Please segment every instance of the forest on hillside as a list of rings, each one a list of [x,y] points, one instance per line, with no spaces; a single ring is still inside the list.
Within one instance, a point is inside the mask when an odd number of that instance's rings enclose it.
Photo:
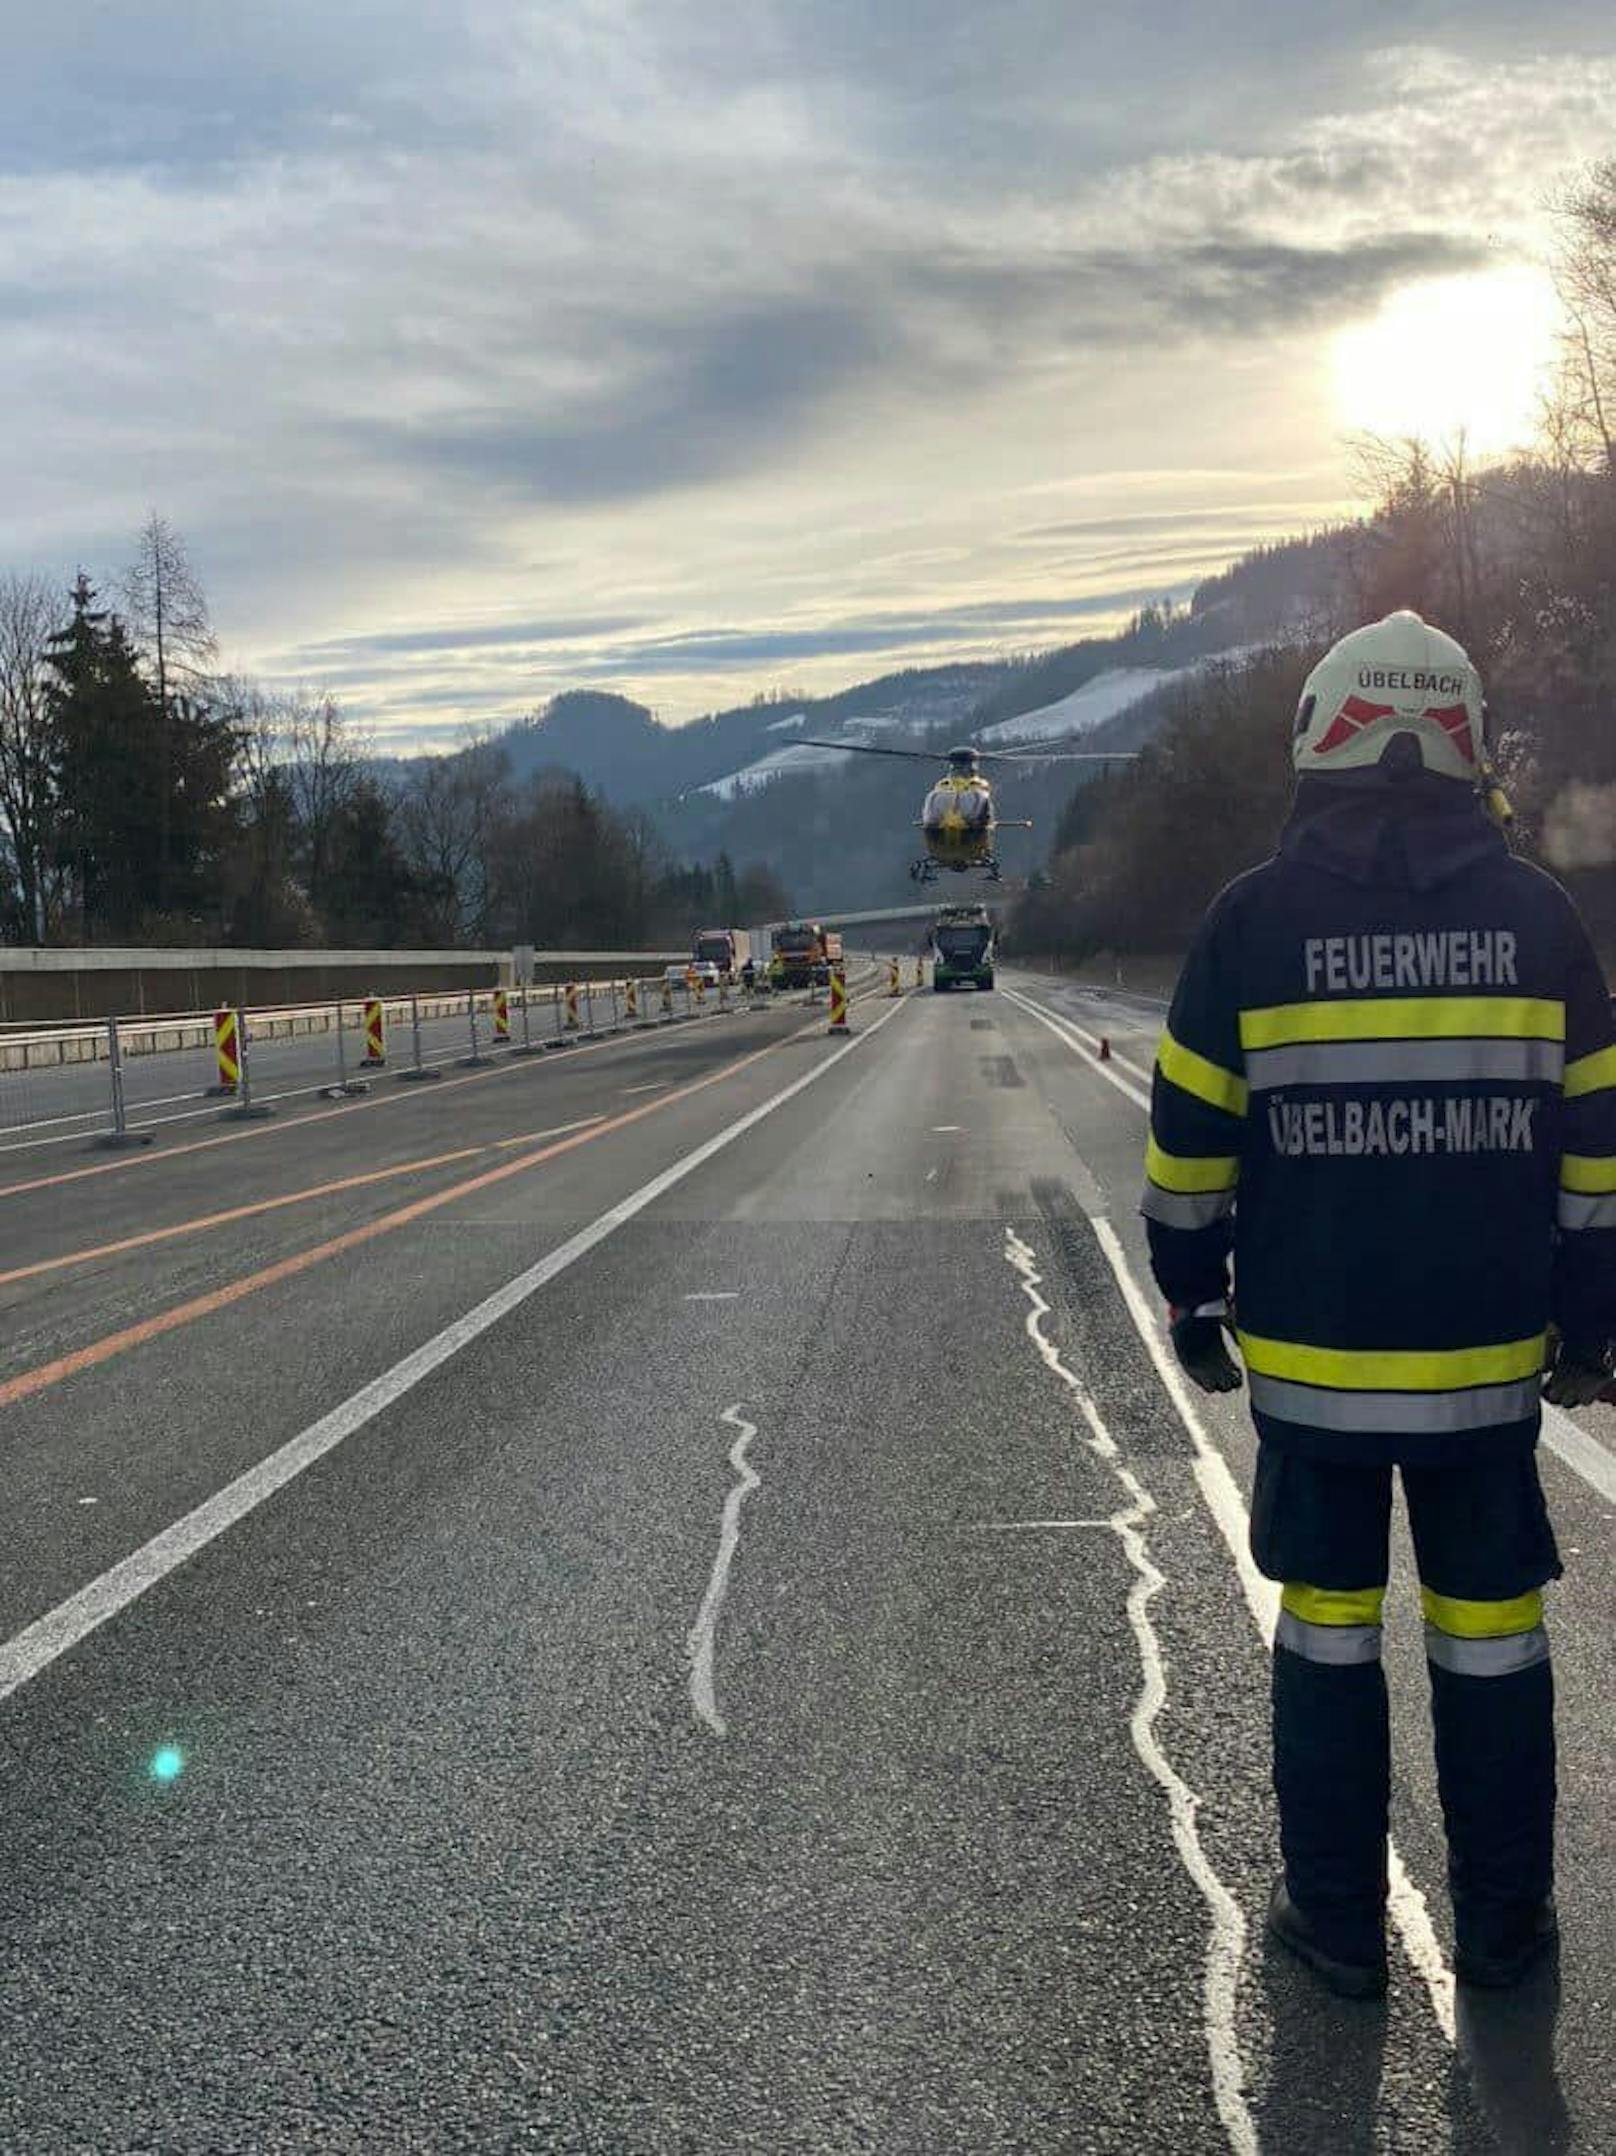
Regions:
[[[781,917],[790,899],[765,867],[676,859],[645,813],[616,810],[575,776],[547,769],[519,778],[506,746],[484,740],[452,757],[424,757],[391,773],[376,766],[333,698],[278,694],[214,670],[216,651],[205,597],[179,534],[153,515],[109,604],[82,573],[67,594],[30,574],[0,576],[0,939],[11,943],[487,947],[523,942],[556,948],[680,945],[702,923]]]
[[[1364,442],[1360,454],[1380,505],[1364,523],[1320,538],[1313,552],[1310,607],[1261,649],[1190,674],[1104,745],[1120,747],[1149,735],[1138,760],[1075,792],[1056,831],[1051,856],[1015,911],[1011,934],[1022,949],[1081,958],[1097,951],[1181,951],[1221,885],[1271,854],[1291,797],[1290,733],[1301,686],[1318,655],[1344,631],[1409,606],[1465,644],[1487,685],[1489,740],[1515,812],[1514,843],[1568,884],[1606,953],[1616,958],[1616,158],[1591,171],[1561,203],[1562,249],[1555,269],[1567,323],[1560,368],[1531,454],[1478,469],[1462,443]],[[1197,606],[1220,605],[1237,579],[1248,592],[1261,582],[1261,556],[1197,593]]]

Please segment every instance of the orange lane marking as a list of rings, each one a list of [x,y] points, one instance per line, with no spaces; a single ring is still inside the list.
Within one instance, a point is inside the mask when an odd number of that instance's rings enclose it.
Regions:
[[[533,1167],[643,1120],[732,1076],[803,1038],[800,1032],[752,1052],[687,1085],[535,1151],[482,1172],[346,1232],[123,1329],[0,1384],[0,1408],[11,1406],[148,1342],[235,1305],[251,1295],[410,1224],[458,1200],[520,1175]]]
[[[438,1155],[349,1176],[143,1232],[111,1242],[0,1272],[0,1286],[10,1285],[45,1274],[244,1220],[269,1212],[358,1189],[413,1173],[420,1173],[468,1159],[490,1149],[487,1145],[472,1145]]]
[[[463,1086],[476,1084],[524,1070],[568,1067],[585,1055],[622,1047],[645,1047],[680,1037],[683,1028],[672,1028],[665,1034],[626,1036],[573,1046],[563,1059],[524,1059],[420,1089],[409,1088],[342,1108],[312,1111],[210,1138],[179,1144],[163,1145],[121,1159],[0,1186],[0,1199],[52,1188],[303,1127],[305,1122],[350,1121],[362,1114],[415,1099],[430,1100]],[[159,1126],[132,1125],[135,1131]]]

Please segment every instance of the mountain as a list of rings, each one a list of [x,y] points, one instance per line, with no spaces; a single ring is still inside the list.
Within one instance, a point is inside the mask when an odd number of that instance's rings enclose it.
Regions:
[[[1338,607],[1360,527],[1346,527],[1253,552],[1179,601],[1146,608],[1124,632],[1013,660],[900,671],[820,699],[763,698],[671,729],[630,699],[602,691],[573,691],[496,737],[519,781],[548,768],[573,772],[618,807],[645,810],[682,858],[766,863],[805,911],[900,903],[914,895],[907,868],[916,851],[914,824],[930,777],[926,764],[960,739],[991,748],[1129,750],[1151,738],[1176,685],[1210,662],[1268,642],[1308,635]],[[1031,760],[995,768],[1000,816],[1033,821],[1033,831],[1005,834],[1006,875],[1022,876],[1037,864],[1063,808],[1098,767]],[[920,762],[856,756],[861,745],[916,751]],[[848,749],[793,747],[808,737],[848,743]]]

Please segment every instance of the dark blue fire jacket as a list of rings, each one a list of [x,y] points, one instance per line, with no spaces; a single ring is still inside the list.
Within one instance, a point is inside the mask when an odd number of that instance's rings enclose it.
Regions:
[[[1616,1332],[1616,1038],[1602,970],[1571,900],[1551,877],[1513,857],[1469,789],[1454,780],[1378,771],[1302,782],[1276,858],[1230,885],[1210,908],[1180,979],[1156,1065],[1144,1204],[1156,1281],[1174,1307],[1215,1306],[1231,1287],[1259,1434],[1276,1445],[1332,1459],[1437,1463],[1536,1441],[1547,1326],[1555,1324],[1571,1348],[1596,1355]]]

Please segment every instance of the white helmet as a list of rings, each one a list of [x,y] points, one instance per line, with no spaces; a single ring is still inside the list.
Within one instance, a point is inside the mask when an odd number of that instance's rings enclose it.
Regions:
[[[1405,609],[1341,638],[1316,666],[1305,683],[1295,722],[1293,757],[1298,772],[1326,774],[1374,766],[1394,735],[1412,736],[1427,771],[1475,783],[1485,774],[1484,702],[1478,673],[1460,644]]]

